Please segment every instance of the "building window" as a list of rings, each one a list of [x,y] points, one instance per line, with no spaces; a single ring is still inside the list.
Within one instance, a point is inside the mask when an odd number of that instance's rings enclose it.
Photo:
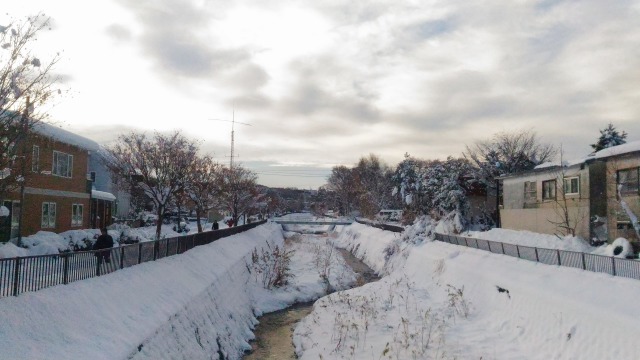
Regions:
[[[73,160],[73,156],[62,152],[54,151],[53,154],[53,163],[52,174],[63,177],[71,178],[72,176]]]
[[[81,204],[73,204],[72,207],[72,217],[71,226],[82,226],[83,224],[83,205]]]
[[[542,199],[545,200],[555,200],[556,198],[556,180],[550,180],[546,181],[542,181]]]
[[[525,201],[536,201],[537,197],[537,187],[536,189],[537,184],[535,181],[529,182],[531,181],[525,181],[524,186],[524,197]]]
[[[40,164],[39,159],[40,151],[39,146],[34,145],[32,151],[32,172],[39,172],[40,170]]]
[[[564,194],[567,195],[577,195],[580,193],[579,184],[580,184],[579,177],[575,176],[577,177],[572,177],[564,178]]]
[[[96,180],[96,173],[95,171],[91,171],[90,174],[90,179],[94,184]]]
[[[636,168],[620,170],[617,173],[618,184],[621,185],[621,193],[626,195],[633,194],[638,194],[640,191],[640,167]]]
[[[42,202],[42,213],[41,228],[55,228],[56,220],[56,203],[50,202]]]

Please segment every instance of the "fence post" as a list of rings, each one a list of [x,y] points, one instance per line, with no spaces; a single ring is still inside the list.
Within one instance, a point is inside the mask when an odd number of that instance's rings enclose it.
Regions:
[[[534,247],[535,254],[536,258],[536,262],[540,262],[539,261],[538,249]]]
[[[67,253],[63,254],[63,284],[68,284],[68,280],[69,260],[69,255],[70,254]]]
[[[142,256],[142,244],[140,241],[138,244],[138,264],[142,263],[141,262]]]
[[[519,247],[520,246],[516,245],[517,254],[518,258],[521,258],[520,254]]]
[[[123,269],[124,265],[124,260],[125,256],[124,247],[121,246],[120,249],[120,269]]]
[[[156,240],[154,241],[153,254],[153,260],[155,261],[157,258],[159,250],[159,241],[161,240]]]
[[[614,256],[611,257],[612,263],[612,267],[613,275],[616,276],[615,258]]]
[[[502,253],[503,254],[505,254],[504,247],[504,243],[501,242],[500,245],[501,243]]]
[[[19,275],[21,264],[21,258],[17,256],[16,261],[14,267],[13,291],[13,296],[17,296],[18,295],[19,281]]]
[[[583,269],[584,270],[586,270],[586,267],[585,254],[583,251],[581,254]]]
[[[96,274],[96,276],[100,276],[100,266],[102,261],[102,257],[101,255],[97,257]]]
[[[487,241],[487,245],[488,245],[489,252],[492,252],[491,247],[491,241]]]
[[[169,239],[167,239],[169,238],[165,239],[166,245],[165,253],[165,257],[168,257],[169,255]]]

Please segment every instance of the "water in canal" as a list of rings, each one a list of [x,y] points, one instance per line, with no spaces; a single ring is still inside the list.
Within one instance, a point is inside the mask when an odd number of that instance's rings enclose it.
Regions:
[[[293,330],[298,322],[313,310],[313,302],[296,304],[286,309],[266,314],[259,318],[260,323],[256,327],[255,332],[256,340],[252,342],[252,352],[242,359],[247,360],[279,360],[296,359],[295,351],[292,341]],[[342,249],[337,249],[348,264],[358,276],[357,287],[379,279],[375,272],[349,252]]]

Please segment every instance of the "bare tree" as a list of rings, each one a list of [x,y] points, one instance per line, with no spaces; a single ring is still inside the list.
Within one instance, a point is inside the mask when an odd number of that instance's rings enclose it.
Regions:
[[[575,174],[568,174],[567,167],[563,159],[563,152],[561,148],[560,153],[560,165],[559,169],[556,173],[556,194],[554,203],[555,219],[547,219],[551,224],[555,225],[559,232],[556,236],[565,235],[576,236],[576,231],[581,222],[587,217],[588,210],[581,207],[582,195],[580,192],[580,177]]]
[[[190,172],[185,192],[194,206],[196,212],[198,232],[203,232],[200,217],[220,204],[222,192],[222,166],[214,161],[210,156],[204,156],[202,157],[197,157]]]
[[[30,48],[37,39],[37,35],[42,31],[49,28],[49,18],[40,14],[18,21],[13,21],[6,25],[0,24],[0,177],[0,197],[3,197],[5,191],[13,188],[24,175],[19,171],[10,171],[16,164],[16,159],[20,151],[18,144],[24,141],[28,133],[36,123],[46,118],[48,114],[42,110],[42,106],[56,94],[62,93],[55,86],[58,79],[52,74],[52,70],[59,59],[57,53],[52,59],[45,61],[35,56]],[[21,154],[22,163],[27,162],[27,154]]]
[[[223,191],[222,198],[222,203],[231,214],[234,224],[238,225],[238,219],[244,216],[248,216],[250,211],[254,208],[257,202],[261,201],[262,195],[258,192],[256,187],[257,175],[253,172],[239,165],[235,165],[231,168],[224,168],[222,179],[222,187]]]
[[[138,185],[151,200],[155,207],[158,218],[156,230],[156,238],[159,239],[161,234],[162,218],[167,206],[175,195],[177,193],[184,190],[189,172],[195,162],[198,145],[184,137],[179,131],[167,135],[156,133],[151,139],[143,133],[130,132],[132,133],[120,136],[117,143],[106,150],[110,155],[105,157],[107,166],[114,178],[127,182],[133,187]]]
[[[534,131],[504,132],[495,134],[491,140],[478,141],[474,145],[466,147],[463,155],[475,168],[474,177],[490,189],[496,189],[495,179],[499,176],[533,169],[537,165],[552,160],[557,152],[556,148],[549,144],[544,144],[540,142],[535,132]]]
[[[358,203],[360,212],[366,217],[373,218],[381,209],[386,208],[395,203],[392,193],[393,186],[391,182],[392,172],[388,165],[381,160],[378,156],[371,154],[367,157],[362,157],[354,168],[354,186],[358,195]]]
[[[345,215],[349,215],[354,208],[357,197],[357,186],[354,171],[346,166],[341,165],[333,167],[332,172],[328,180],[327,187],[328,190],[334,193],[338,205],[340,209],[341,214]]]

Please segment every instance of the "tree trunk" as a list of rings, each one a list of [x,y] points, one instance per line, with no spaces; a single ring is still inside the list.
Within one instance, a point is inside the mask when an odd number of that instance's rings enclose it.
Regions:
[[[162,220],[163,210],[163,206],[158,205],[158,217],[156,227],[156,240],[159,240],[161,235],[161,230],[163,222]]]
[[[201,212],[199,207],[197,207],[196,210],[196,219],[198,231],[198,233],[204,232],[203,231],[200,219]]]

